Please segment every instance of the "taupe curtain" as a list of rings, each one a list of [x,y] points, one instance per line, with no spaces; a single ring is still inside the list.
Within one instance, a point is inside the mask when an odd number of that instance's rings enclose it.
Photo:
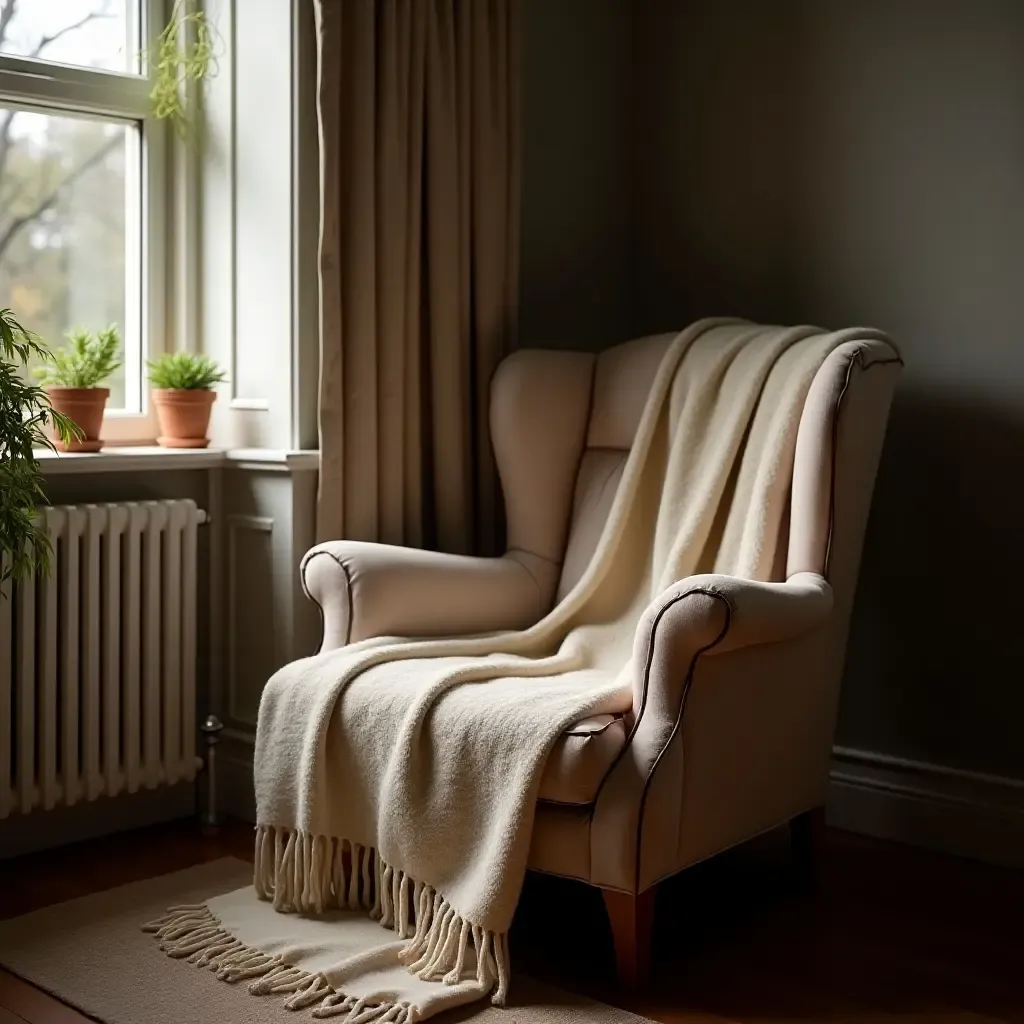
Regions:
[[[321,330],[319,539],[372,540],[457,551],[491,552],[496,544],[499,501],[486,420],[489,379],[513,343],[518,271],[519,115],[518,0],[318,0],[318,107],[321,155]]]

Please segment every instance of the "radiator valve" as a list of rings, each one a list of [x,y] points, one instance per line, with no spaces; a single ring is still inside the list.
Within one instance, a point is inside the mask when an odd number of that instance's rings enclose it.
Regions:
[[[219,829],[221,818],[219,811],[217,797],[216,749],[224,725],[217,716],[211,714],[207,716],[201,727],[206,747],[205,771],[206,777],[206,795],[205,808],[201,816],[203,831],[208,834],[215,834]]]

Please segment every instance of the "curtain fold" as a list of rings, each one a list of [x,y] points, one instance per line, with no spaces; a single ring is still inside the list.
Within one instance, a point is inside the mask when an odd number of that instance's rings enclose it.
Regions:
[[[320,483],[317,532],[319,539],[342,538],[434,547],[446,551],[493,553],[500,537],[500,500],[487,420],[488,391],[493,370],[514,344],[518,273],[519,161],[519,57],[518,0],[317,0],[318,104],[321,163],[320,296]]]

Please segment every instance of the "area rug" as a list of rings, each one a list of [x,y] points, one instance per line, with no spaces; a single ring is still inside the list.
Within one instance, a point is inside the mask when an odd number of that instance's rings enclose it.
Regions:
[[[309,1019],[308,1012],[286,1010],[282,995],[251,996],[244,984],[224,984],[209,970],[166,956],[139,923],[161,916],[169,905],[200,903],[210,897],[251,884],[252,866],[229,858],[95,894],[0,923],[0,965],[104,1024],[294,1024]],[[469,1021],[484,1024],[650,1024],[634,1015],[543,984],[517,974],[505,1009],[479,1003],[437,1018],[441,1022]]]

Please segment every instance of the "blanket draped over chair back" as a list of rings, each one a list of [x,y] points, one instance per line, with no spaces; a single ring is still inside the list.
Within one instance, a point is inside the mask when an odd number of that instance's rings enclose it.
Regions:
[[[495,367],[514,345],[519,256],[519,109],[518,0],[316,0],[319,45],[318,98],[321,167],[319,424],[321,463],[317,537],[338,538],[432,547],[450,552],[494,554],[500,520],[497,483],[488,424],[488,389]]]
[[[254,892],[238,893],[158,923],[187,954],[208,959],[227,977],[252,977],[255,992],[287,991],[291,1005],[316,1005],[317,1015],[343,1014],[348,1022],[410,1021],[486,996],[503,1003],[510,975],[507,936],[525,873],[538,787],[547,754],[562,730],[591,713],[625,713],[631,705],[631,654],[637,621],[664,588],[702,568],[756,580],[768,580],[781,542],[801,412],[813,377],[830,351],[852,338],[881,337],[877,332],[762,327],[740,321],[704,321],[681,332],[670,345],[656,376],[598,548],[579,582],[545,618],[525,631],[477,637],[412,641],[390,638],[365,641],[287,665],[268,682],[260,707],[255,762],[258,817]],[[552,906],[552,924],[572,943],[577,923]]]

